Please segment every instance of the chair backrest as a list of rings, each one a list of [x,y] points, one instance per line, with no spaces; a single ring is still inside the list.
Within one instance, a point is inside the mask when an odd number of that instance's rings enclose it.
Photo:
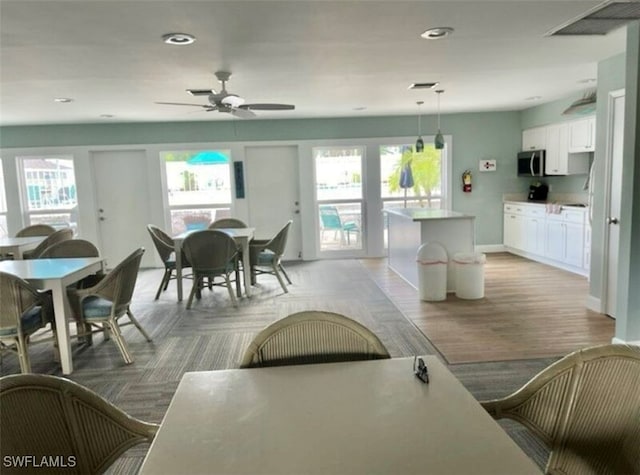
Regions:
[[[342,229],[342,224],[340,216],[338,211],[336,207],[332,206],[328,206],[324,205],[319,207],[320,216],[321,220],[321,224],[324,229]]]
[[[20,230],[16,233],[16,237],[22,237],[45,236],[49,236],[57,230],[55,228],[49,225],[43,224],[35,224],[26,227]]]
[[[113,302],[113,312],[117,315],[122,314],[128,307],[132,299],[135,286],[142,257],[145,251],[145,248],[139,248],[125,258],[115,267],[105,275],[105,277],[92,287],[82,291],[90,294],[93,292],[97,293],[101,296]]]
[[[292,314],[268,326],[257,335],[245,352],[241,365],[242,368],[335,362],[380,359],[390,358],[388,351],[376,335],[363,325],[341,314],[321,311],[304,311]]]
[[[0,272],[0,300],[1,304],[0,313],[0,330],[20,328],[21,323],[20,318],[25,312],[37,306],[46,305],[50,307],[51,303],[48,297],[40,293],[26,281],[21,278],[9,273]],[[52,308],[43,309],[43,313],[52,311]]]
[[[65,465],[64,473],[92,474],[102,473],[121,455],[131,447],[143,442],[151,442],[160,426],[135,419],[91,390],[67,379],[55,376],[38,374],[23,374],[0,377],[0,418],[2,429],[2,442],[0,449],[3,462],[10,456],[33,455],[37,461],[58,456]],[[10,467],[3,463],[3,473],[23,473],[26,468]]]
[[[520,389],[509,397],[481,403],[486,410],[496,418],[506,417],[516,420],[531,429],[551,450],[545,473],[581,474],[630,473],[640,473],[640,346],[624,345],[602,345],[574,352],[551,365],[539,373]]]
[[[235,218],[222,218],[216,220],[209,224],[208,229],[233,228],[247,228],[248,226],[246,223],[239,219]]]
[[[271,251],[278,257],[282,256],[285,251],[288,238],[289,229],[293,221],[289,220],[273,238],[265,245],[265,249],[267,249]]]
[[[167,261],[175,250],[173,238],[166,233],[161,229],[155,225],[149,224],[147,228],[156,249],[163,262]]]
[[[70,239],[66,240],[60,241],[50,246],[41,253],[39,257],[42,258],[62,258],[85,257],[99,257],[100,255],[98,248],[94,244],[87,240],[81,239]]]
[[[237,245],[234,239],[224,232],[216,230],[203,230],[194,232],[186,237],[182,244],[182,248],[194,271],[204,273],[227,269],[231,264],[238,252]]]
[[[44,251],[51,246],[59,242],[72,239],[73,237],[73,230],[70,228],[62,228],[64,229],[57,230],[45,238],[34,250],[29,253],[29,258],[39,258]]]

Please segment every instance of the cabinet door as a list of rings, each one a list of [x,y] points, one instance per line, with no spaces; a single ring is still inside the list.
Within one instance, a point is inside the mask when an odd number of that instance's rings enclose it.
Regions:
[[[537,128],[527,129],[523,131],[522,140],[522,151],[533,150],[544,150],[546,147],[546,127],[535,127]]]
[[[524,233],[526,241],[526,246],[525,250],[533,254],[544,255],[545,225],[545,220],[535,217],[527,217],[525,220],[525,228]]]
[[[569,122],[569,136],[568,151],[571,153],[590,152],[595,150],[595,116],[575,121]]]
[[[564,223],[565,229],[565,243],[564,262],[576,267],[583,267],[584,247],[584,226],[579,224],[569,223]]]
[[[520,226],[519,221],[519,216],[511,213],[504,213],[503,245],[514,248],[518,248],[518,244],[520,240],[519,235],[520,234],[519,229]]]
[[[545,256],[554,260],[563,261],[565,252],[565,227],[562,221],[549,220],[546,222],[545,233],[546,231],[545,240]]]
[[[562,124],[554,124],[546,127],[546,154],[545,173],[548,175],[567,175],[568,158],[567,135],[567,124]]]

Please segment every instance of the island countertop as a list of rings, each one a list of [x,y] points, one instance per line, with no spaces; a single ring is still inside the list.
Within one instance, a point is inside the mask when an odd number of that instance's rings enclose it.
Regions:
[[[416,221],[440,219],[463,218],[475,218],[475,216],[449,210],[441,209],[417,208],[390,208],[383,211]]]

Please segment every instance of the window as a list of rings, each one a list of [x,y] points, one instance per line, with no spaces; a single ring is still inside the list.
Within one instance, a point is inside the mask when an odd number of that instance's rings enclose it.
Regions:
[[[381,196],[384,209],[406,207],[446,208],[446,200],[443,192],[446,181],[446,169],[444,165],[446,158],[446,150],[436,150],[433,144],[425,144],[424,152],[416,153],[413,145],[386,145],[380,146]],[[384,229],[384,246],[387,247],[387,222],[385,214]],[[411,179],[407,181],[407,165],[411,170]]]
[[[26,202],[27,224],[49,224],[56,228],[70,227],[77,232],[77,198],[73,158],[68,156],[59,157],[19,157],[20,170],[22,175],[23,193]]]
[[[320,251],[353,251],[362,249],[363,213],[363,195],[362,166],[364,151],[364,147],[319,147],[313,149],[315,172],[316,203],[318,208]]]
[[[2,162],[0,159],[0,237],[8,237],[7,214],[7,204],[6,199],[5,184],[3,172]]]
[[[173,234],[178,234],[187,230],[204,229],[214,220],[230,215],[231,202],[232,198],[230,174],[230,151],[226,150],[221,151],[205,150],[203,151],[183,151],[161,152],[161,158],[165,164],[167,184],[168,201],[171,219],[171,230]]]

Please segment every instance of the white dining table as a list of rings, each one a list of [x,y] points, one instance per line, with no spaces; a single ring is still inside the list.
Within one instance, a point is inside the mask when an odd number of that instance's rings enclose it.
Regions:
[[[0,255],[12,254],[14,259],[21,260],[24,253],[22,252],[34,249],[47,237],[45,236],[32,236],[30,237],[0,237]]]
[[[443,364],[434,356],[425,356],[430,382],[426,385],[413,374],[414,357],[355,362],[196,372],[184,374],[140,471],[142,475],[171,474],[393,474],[512,475],[541,474],[540,470]]]
[[[245,297],[250,297],[251,293],[250,259],[249,248],[249,244],[255,233],[255,228],[248,227],[246,228],[218,228],[215,230],[224,232],[233,238],[242,249],[243,267],[243,276],[245,292]],[[182,274],[182,244],[185,238],[197,230],[191,230],[179,234],[173,237],[174,241],[175,254],[176,258],[176,274],[178,301],[182,301],[183,297]]]
[[[73,370],[69,330],[69,305],[66,292],[66,287],[82,279],[103,269],[104,259],[100,257],[90,258],[66,258],[44,259],[16,260],[0,261],[0,271],[13,274],[24,279],[40,290],[52,290],[53,305],[55,315],[56,333],[61,364],[63,374],[71,374]]]

